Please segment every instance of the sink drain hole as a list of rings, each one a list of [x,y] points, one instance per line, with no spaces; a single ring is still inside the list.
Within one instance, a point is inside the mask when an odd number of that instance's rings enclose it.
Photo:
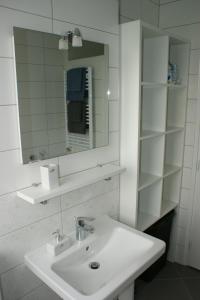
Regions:
[[[94,270],[99,269],[100,268],[100,264],[97,262],[91,262],[89,265],[90,268]]]

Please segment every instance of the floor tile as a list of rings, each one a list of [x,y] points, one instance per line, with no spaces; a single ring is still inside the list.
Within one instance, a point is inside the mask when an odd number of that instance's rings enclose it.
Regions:
[[[183,279],[184,282],[186,287],[187,287],[191,296],[192,300],[199,300],[200,298],[200,278],[193,278],[189,279]]]
[[[181,279],[167,279],[165,280],[154,280],[146,285],[143,289],[137,292],[135,296],[135,300],[187,300],[191,300],[191,297],[190,297],[188,292]],[[194,300],[198,299],[194,298]]]
[[[176,270],[182,279],[183,278],[200,278],[200,271],[191,267],[185,266],[178,264],[174,264]],[[200,300],[200,295],[199,298]]]
[[[167,279],[180,278],[180,274],[177,269],[176,266],[176,264],[168,262],[166,262],[166,264],[164,268],[158,272],[158,273],[155,278],[156,279]]]

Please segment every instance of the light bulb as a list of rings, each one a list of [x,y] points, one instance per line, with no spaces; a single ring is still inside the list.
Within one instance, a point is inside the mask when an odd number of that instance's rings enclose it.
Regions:
[[[68,50],[68,39],[62,38],[59,40],[59,50]]]
[[[75,47],[82,47],[82,38],[79,36],[73,36],[72,42],[72,46]]]

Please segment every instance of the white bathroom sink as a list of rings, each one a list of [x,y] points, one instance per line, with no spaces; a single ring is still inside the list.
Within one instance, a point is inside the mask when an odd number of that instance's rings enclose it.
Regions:
[[[84,241],[80,242],[74,241],[72,246],[61,254],[55,257],[50,256],[47,252],[44,246],[26,255],[25,260],[27,265],[35,274],[64,299],[79,300],[87,299],[100,300],[105,299],[129,285],[146,269],[164,253],[165,249],[165,243],[161,241],[113,220],[106,215],[93,221],[95,232],[87,237]]]

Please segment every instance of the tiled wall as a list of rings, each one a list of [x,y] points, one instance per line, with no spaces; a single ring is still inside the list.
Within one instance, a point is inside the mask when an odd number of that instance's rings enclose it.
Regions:
[[[114,0],[34,0],[0,0],[0,134],[0,255],[0,276],[3,289],[4,300],[58,299],[58,297],[27,269],[22,261],[25,253],[45,243],[55,229],[60,228],[66,233],[72,230],[74,215],[95,215],[107,213],[116,217],[118,213],[119,193],[119,185],[117,176],[110,181],[103,181],[85,188],[52,200],[46,206],[40,205],[31,205],[16,197],[16,191],[29,186],[33,183],[40,181],[39,167],[40,163],[29,165],[21,165],[20,160],[16,99],[13,52],[13,26],[22,27],[47,32],[62,34],[68,30],[72,30],[78,25],[85,39],[102,42],[109,45],[109,71],[110,77],[109,82],[111,93],[109,104],[109,146],[68,156],[48,160],[59,164],[61,177],[76,172],[95,166],[99,163],[117,162],[119,158],[119,65],[118,3]]]
[[[184,155],[184,162],[183,177],[181,195],[181,200],[178,219],[177,221],[178,233],[175,247],[176,253],[176,260],[182,263],[187,263],[187,254],[189,242],[189,232],[191,215],[194,186],[194,179],[196,167],[196,146],[198,135],[197,113],[198,109],[197,91],[199,76],[200,50],[200,0],[181,0],[177,1],[167,0],[160,0],[160,27],[169,31],[191,40],[190,66],[189,73],[189,81],[188,102],[187,109],[186,132]]]
[[[158,26],[159,20],[159,0],[120,0],[120,22],[123,23],[128,22],[132,20],[141,19],[145,22],[146,22],[155,26]]]

